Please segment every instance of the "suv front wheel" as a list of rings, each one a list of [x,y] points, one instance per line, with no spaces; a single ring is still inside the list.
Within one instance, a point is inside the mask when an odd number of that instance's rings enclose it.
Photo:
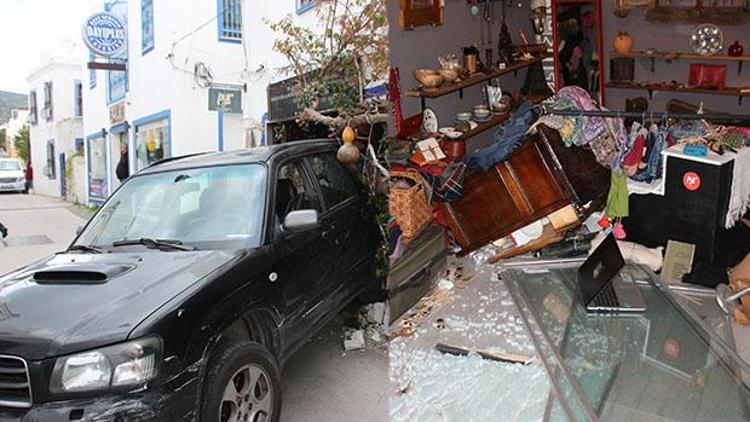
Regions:
[[[260,344],[252,342],[238,342],[234,343],[225,343],[211,363],[206,378],[207,382],[202,409],[202,421],[235,422],[274,422],[279,420],[281,407],[280,370],[277,363],[269,351]]]

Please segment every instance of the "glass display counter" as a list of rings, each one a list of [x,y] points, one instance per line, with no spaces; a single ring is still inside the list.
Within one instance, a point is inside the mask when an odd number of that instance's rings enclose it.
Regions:
[[[504,264],[497,276],[507,284],[553,385],[545,414],[546,420],[750,421],[748,366],[735,349],[730,320],[719,309],[711,290],[680,285],[662,284],[656,275],[641,267],[629,264],[621,271],[630,273],[642,292],[647,304],[647,312],[633,315],[592,313],[586,311],[577,292],[577,270],[582,261],[571,260],[558,262]]]

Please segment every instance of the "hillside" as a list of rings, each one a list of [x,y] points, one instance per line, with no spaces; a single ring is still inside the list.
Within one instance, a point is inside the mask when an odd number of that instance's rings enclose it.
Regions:
[[[0,91],[0,125],[6,123],[10,116],[11,110],[21,107],[27,107],[27,95],[20,94],[4,91]]]

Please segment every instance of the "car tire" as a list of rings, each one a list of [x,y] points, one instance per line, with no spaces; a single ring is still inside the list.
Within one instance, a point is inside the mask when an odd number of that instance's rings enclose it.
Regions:
[[[249,421],[279,421],[281,409],[281,397],[280,368],[272,354],[262,345],[254,342],[227,342],[220,344],[216,355],[209,363],[201,409],[201,420],[206,422]]]

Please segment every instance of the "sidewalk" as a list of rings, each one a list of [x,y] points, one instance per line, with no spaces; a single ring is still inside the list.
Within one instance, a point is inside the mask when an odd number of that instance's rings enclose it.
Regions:
[[[7,238],[0,241],[0,275],[4,274],[61,250],[68,246],[76,234],[76,229],[86,221],[70,211],[71,205],[63,200],[34,195],[10,194],[0,194],[0,221],[10,230]]]

